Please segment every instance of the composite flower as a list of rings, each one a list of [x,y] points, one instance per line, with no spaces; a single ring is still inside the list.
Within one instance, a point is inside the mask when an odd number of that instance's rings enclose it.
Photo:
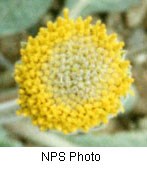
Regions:
[[[19,98],[18,102],[20,107],[17,113],[30,117],[34,125],[38,125],[41,130],[57,130],[66,133],[70,133],[78,131],[82,131],[86,132],[95,127],[108,122],[109,118],[116,115],[123,110],[122,99],[128,95],[133,80],[130,71],[130,62],[124,58],[124,43],[119,41],[116,34],[108,34],[104,24],[98,21],[94,24],[91,23],[92,19],[90,16],[85,19],[81,17],[74,19],[70,19],[67,8],[64,11],[64,17],[58,17],[55,22],[49,21],[46,27],[40,29],[36,37],[29,37],[26,46],[21,49],[21,61],[15,65],[15,78],[19,87]]]

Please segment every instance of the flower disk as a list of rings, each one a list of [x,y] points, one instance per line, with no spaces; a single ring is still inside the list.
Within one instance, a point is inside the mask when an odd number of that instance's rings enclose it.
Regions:
[[[108,35],[104,24],[99,21],[94,25],[91,24],[92,17],[88,17],[84,20],[80,17],[75,20],[69,18],[67,8],[64,11],[64,17],[58,17],[55,23],[49,22],[48,21],[47,28],[41,28],[38,34],[35,38],[29,37],[28,42],[25,47],[21,49],[22,61],[15,66],[15,78],[19,86],[19,98],[18,102],[20,106],[18,113],[30,117],[35,125],[39,126],[43,130],[51,129],[61,131],[65,133],[70,133],[79,130],[87,132],[91,128],[107,122],[110,116],[113,116],[122,111],[123,107],[121,102],[122,98],[126,96],[130,89],[131,84],[133,81],[130,74],[130,65],[129,61],[125,60],[123,56],[124,52],[123,49],[124,43],[117,41],[117,35],[115,34]]]

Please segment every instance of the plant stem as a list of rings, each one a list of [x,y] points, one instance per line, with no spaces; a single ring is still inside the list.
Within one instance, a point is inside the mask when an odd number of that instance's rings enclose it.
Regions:
[[[39,131],[37,127],[32,126],[31,123],[27,122],[23,120],[22,121],[18,121],[15,123],[7,125],[8,129],[12,131],[11,132],[17,135],[18,136],[22,137],[22,138],[27,140],[28,141],[36,144],[40,146],[47,146],[64,147],[74,147],[79,146],[66,140],[59,135],[50,131],[48,132],[43,132]]]
[[[17,110],[18,106],[16,102],[16,100],[10,100],[12,101],[3,102],[5,103],[0,103],[0,114],[4,113],[8,113],[13,112]]]
[[[9,116],[11,117],[6,117],[0,118],[0,125],[5,125],[10,123],[14,123],[15,122],[22,119],[24,117],[18,116]]]
[[[10,123],[18,120],[22,118],[23,117],[19,117],[15,115],[16,110],[18,109],[18,104],[17,106],[16,100],[10,100],[12,101],[3,102],[5,103],[0,103],[0,125],[7,124],[5,123]]]

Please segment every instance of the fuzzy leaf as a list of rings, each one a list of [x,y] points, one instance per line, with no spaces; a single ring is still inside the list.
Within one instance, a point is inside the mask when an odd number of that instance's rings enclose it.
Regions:
[[[81,0],[77,1],[71,0],[66,0],[65,6],[69,8],[71,11],[71,16],[74,18],[78,16],[79,15],[85,16],[92,13],[97,12],[121,12],[126,10],[132,6],[138,3],[140,1],[138,0]]]
[[[0,36],[12,34],[20,32],[30,27],[37,22],[46,11],[47,11],[51,4],[52,0],[28,0],[30,1],[23,0],[19,1],[21,0],[0,0]]]
[[[65,138],[71,142],[71,143],[76,144],[80,146],[97,147],[132,147],[146,147],[147,145],[147,134],[146,130],[145,132],[140,131],[142,132],[125,132],[114,134],[100,134],[98,135],[89,133],[91,134],[74,135],[72,136],[64,136],[64,138]]]

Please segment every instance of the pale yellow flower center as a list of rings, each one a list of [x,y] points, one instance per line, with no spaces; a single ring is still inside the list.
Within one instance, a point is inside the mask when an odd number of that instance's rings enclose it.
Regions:
[[[108,63],[104,62],[104,58],[103,54],[105,54],[104,49],[97,49],[93,43],[90,36],[84,37],[77,36],[73,36],[70,40],[56,45],[52,52],[52,56],[45,65],[43,69],[44,72],[49,71],[45,74],[50,78],[45,83],[50,87],[52,87],[52,91],[55,102],[61,101],[71,106],[71,108],[82,101],[90,100],[88,99],[92,98],[97,99],[101,96],[101,92],[103,88],[101,82],[103,78],[110,70],[108,67]]]

